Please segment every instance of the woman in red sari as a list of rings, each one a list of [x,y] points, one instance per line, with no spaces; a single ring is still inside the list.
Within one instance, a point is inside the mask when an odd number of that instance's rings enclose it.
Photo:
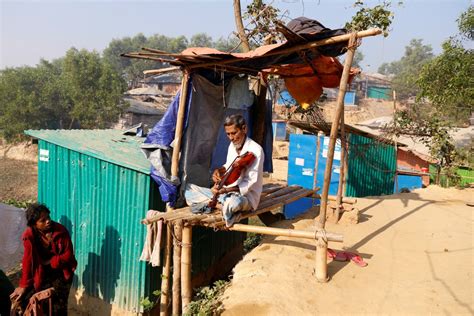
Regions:
[[[72,242],[68,231],[64,226],[51,220],[50,215],[50,211],[44,204],[34,203],[29,206],[26,211],[27,227],[22,236],[24,247],[24,253],[22,263],[22,276],[20,280],[19,286],[10,297],[15,300],[21,300],[23,306],[28,304],[29,297],[39,291],[52,287],[54,287],[55,291],[53,299],[53,315],[67,315],[67,302],[72,281],[77,262],[74,255]]]

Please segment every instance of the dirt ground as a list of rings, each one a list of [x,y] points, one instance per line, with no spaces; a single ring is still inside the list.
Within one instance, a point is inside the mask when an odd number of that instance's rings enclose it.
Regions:
[[[0,156],[0,201],[6,201],[12,199],[20,201],[36,200],[37,196],[37,164],[36,162],[5,158]]]
[[[5,201],[13,199],[20,201],[36,200],[37,196],[37,146],[30,143],[24,143],[16,145],[7,145],[0,138],[0,201]]]
[[[470,315],[474,314],[473,283],[473,214],[474,208],[466,205],[466,201],[473,198],[474,189],[445,189],[434,186],[408,193],[381,197],[358,198],[361,222],[357,225],[327,224],[326,231],[344,233],[344,243],[329,242],[329,247],[338,250],[347,250],[360,253],[369,266],[362,268],[351,262],[328,261],[328,274],[331,280],[327,283],[318,283],[314,276],[315,258],[315,242],[310,240],[268,236],[235,267],[232,283],[223,295],[224,315],[331,315],[354,314],[420,315],[437,314]],[[314,212],[295,220],[279,222],[278,227],[314,230]]]
[[[246,255],[234,269],[233,281],[223,296],[224,315],[293,315],[384,314],[407,315],[441,314],[474,315],[473,280],[474,255],[473,250],[473,207],[466,206],[466,201],[474,199],[474,189],[444,189],[434,185],[411,193],[379,197],[358,198],[357,206],[360,210],[360,223],[356,225],[327,223],[326,230],[344,234],[344,243],[329,243],[331,249],[359,252],[369,266],[362,268],[351,262],[338,262],[329,260],[328,273],[331,279],[328,283],[318,283],[314,277],[315,257],[315,241],[282,237],[265,237],[263,243]],[[19,200],[36,199],[37,169],[34,160],[34,151],[30,148],[29,160],[23,161],[14,158],[23,158],[26,154],[22,152],[13,156],[0,152],[0,200],[15,198]],[[313,230],[316,213],[312,212],[291,221],[278,222],[277,227]],[[274,174],[266,178],[265,182],[286,181],[287,159],[274,159]],[[278,157],[284,158],[287,151],[284,143],[277,146]]]

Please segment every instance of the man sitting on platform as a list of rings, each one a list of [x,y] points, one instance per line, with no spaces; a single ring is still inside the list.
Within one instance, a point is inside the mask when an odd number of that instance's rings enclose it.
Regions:
[[[187,184],[185,195],[188,205],[197,205],[194,203],[202,203],[211,199],[213,195],[219,194],[217,208],[222,208],[222,213],[228,227],[232,226],[234,222],[239,222],[240,216],[235,212],[255,210],[258,206],[262,190],[263,180],[263,167],[264,155],[262,147],[247,136],[247,126],[244,118],[240,115],[232,115],[227,117],[224,122],[224,127],[226,134],[230,141],[228,149],[226,162],[223,167],[214,170],[212,177],[214,184],[212,189],[203,188],[192,184]],[[247,153],[252,153],[255,158],[250,164],[243,169],[238,179],[233,183],[219,187],[219,183],[225,172],[242,156]]]

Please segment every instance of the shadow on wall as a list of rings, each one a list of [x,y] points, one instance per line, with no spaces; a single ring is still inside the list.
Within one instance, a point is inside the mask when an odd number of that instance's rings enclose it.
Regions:
[[[116,289],[120,275],[121,269],[121,247],[122,243],[118,232],[113,226],[107,226],[105,230],[105,235],[102,241],[99,255],[93,252],[88,253],[86,264],[82,276],[82,281],[83,287],[78,288],[78,280],[81,276],[76,276],[73,283],[76,290],[74,294],[75,297],[70,296],[69,302],[70,312],[75,315],[112,315],[114,312],[113,304],[115,300]]]
[[[115,290],[120,275],[121,267],[121,243],[120,236],[117,230],[110,226],[106,226],[105,237],[102,243],[100,255],[90,252],[88,255],[88,260],[82,276],[82,282],[84,286],[86,295],[102,298],[106,303],[112,303],[115,297]]]
[[[63,225],[66,228],[70,235],[72,240],[73,240],[73,246],[75,250],[74,239],[73,232],[72,221],[66,216],[62,215],[59,220],[59,223]]]

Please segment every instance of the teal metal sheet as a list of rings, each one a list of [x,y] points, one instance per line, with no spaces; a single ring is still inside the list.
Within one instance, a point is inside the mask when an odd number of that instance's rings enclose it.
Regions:
[[[346,196],[355,197],[386,195],[393,194],[394,182],[396,167],[395,147],[392,145],[388,145],[366,137],[353,134],[350,134],[349,142],[348,175],[346,189]]]
[[[387,100],[391,100],[392,96],[391,89],[392,88],[371,86],[372,87],[368,87],[367,92],[367,97],[370,98],[380,99]]]
[[[145,236],[145,227],[139,223],[149,208],[150,180],[149,175],[105,161],[40,140],[39,142],[40,156],[38,168],[38,200],[51,208],[53,219],[65,225],[71,233],[78,263],[74,283],[76,287],[85,289],[86,294],[100,298],[106,302],[133,312],[140,312],[140,300],[156,286],[156,282],[149,288],[144,287],[147,274],[146,264],[138,261]]]
[[[150,164],[140,150],[140,146],[143,142],[143,138],[123,135],[123,131],[117,130],[28,130],[24,133],[30,136],[47,141],[53,144],[79,152],[83,154],[116,164],[145,173],[149,174],[150,168]]]

